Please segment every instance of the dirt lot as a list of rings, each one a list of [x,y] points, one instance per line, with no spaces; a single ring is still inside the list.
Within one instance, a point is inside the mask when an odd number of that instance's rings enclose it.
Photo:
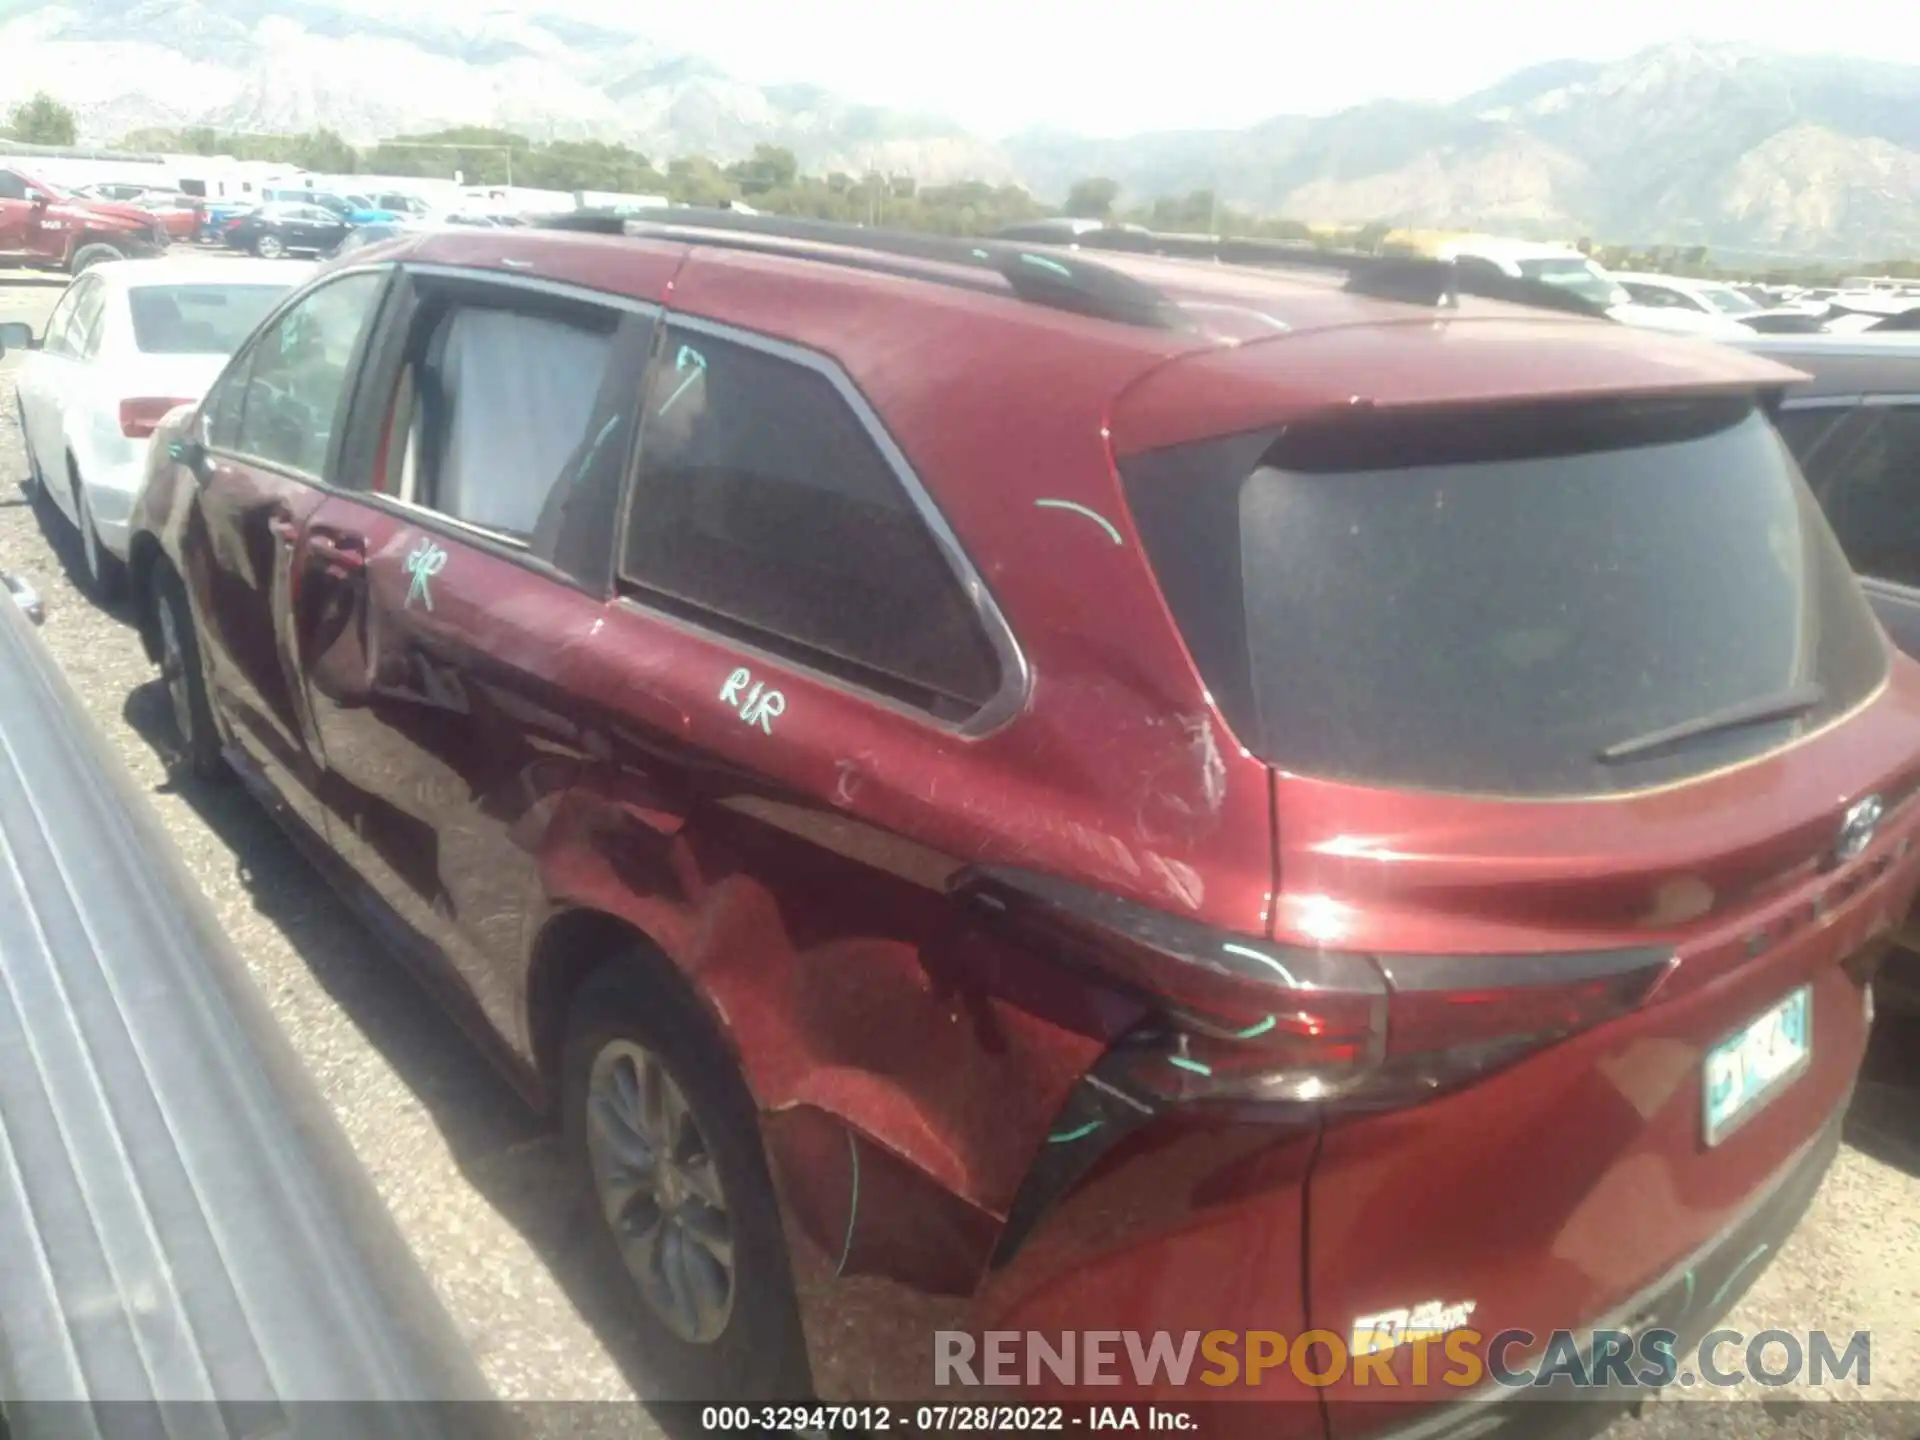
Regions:
[[[0,360],[0,562],[33,580],[49,604],[44,637],[96,721],[152,802],[344,1127],[500,1396],[516,1400],[633,1400],[631,1349],[602,1277],[585,1271],[570,1241],[575,1213],[554,1140],[530,1119],[507,1088],[336,900],[260,810],[235,788],[191,786],[170,778],[160,750],[168,730],[165,698],[124,614],[97,610],[73,589],[78,543],[54,511],[30,508],[17,489],[24,472],[9,360]],[[1873,1331],[1871,1398],[1920,1401],[1920,1027],[1883,1025],[1849,1128],[1849,1144],[1800,1230],[1727,1323],[1751,1333],[1770,1328]],[[1660,1403],[1609,1433],[1624,1440],[1653,1435],[1920,1434],[1920,1410],[1811,1407],[1793,1416],[1777,1405],[1707,1406]],[[60,285],[0,274],[0,320],[45,321]],[[1754,1386],[1736,1398],[1777,1400],[1793,1394]],[[619,1412],[641,1434],[653,1428],[638,1408]]]

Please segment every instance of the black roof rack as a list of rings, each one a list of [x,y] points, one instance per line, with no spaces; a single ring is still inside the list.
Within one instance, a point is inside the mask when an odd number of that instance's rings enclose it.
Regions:
[[[783,240],[836,246],[858,255],[814,257],[920,278],[951,279],[925,269],[931,264],[980,272],[982,290],[999,291],[1003,287],[986,277],[995,276],[1020,299],[1086,316],[1154,329],[1191,330],[1194,324],[1173,301],[1153,287],[1116,270],[1045,245],[1002,238],[978,240],[728,209],[674,206],[628,209],[585,209],[537,221],[540,228],[695,239],[700,243],[779,252]]]
[[[1566,289],[1537,280],[1508,276],[1491,264],[1477,265],[1424,257],[1375,255],[1355,250],[1320,247],[1309,242],[1153,232],[1130,226],[1111,226],[1083,231],[1057,242],[1076,248],[1199,259],[1252,268],[1306,268],[1331,270],[1345,274],[1347,292],[1435,307],[1454,307],[1462,294],[1596,318],[1609,318],[1606,308]]]

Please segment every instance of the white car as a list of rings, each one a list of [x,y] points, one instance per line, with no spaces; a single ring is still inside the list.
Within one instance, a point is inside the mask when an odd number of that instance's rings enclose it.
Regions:
[[[41,490],[80,532],[88,583],[98,601],[114,599],[124,579],[129,516],[143,482],[149,438],[167,411],[201,397],[255,326],[313,267],[308,263],[162,258],[97,264],[72,281],[19,369],[16,388],[31,485]]]
[[[1628,299],[1614,277],[1581,251],[1565,246],[1493,236],[1465,236],[1444,243],[1434,252],[1437,258],[1465,266],[1480,265],[1512,279],[1525,279],[1565,290],[1598,307],[1611,307],[1623,304]]]
[[[1803,307],[1764,307],[1728,283],[1656,274],[1615,272],[1615,277],[1630,295],[1634,315],[1620,317],[1647,327],[1738,340],[1754,333],[1756,328],[1748,322],[1756,317],[1789,314],[1800,316],[1810,313]]]
[[[1698,313],[1659,302],[1654,304],[1638,303],[1620,278],[1578,250],[1565,246],[1480,235],[1451,241],[1437,249],[1437,256],[1463,266],[1478,265],[1491,268],[1510,278],[1524,279],[1561,288],[1600,308],[1615,321],[1644,328],[1722,339],[1753,333],[1745,327],[1718,314]]]

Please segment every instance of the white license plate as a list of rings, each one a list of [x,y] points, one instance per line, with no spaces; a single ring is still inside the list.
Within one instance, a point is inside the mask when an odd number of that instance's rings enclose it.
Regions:
[[[1729,1135],[1803,1072],[1811,1059],[1811,989],[1803,985],[1708,1052],[1704,1065],[1703,1104],[1705,1143],[1711,1147]]]

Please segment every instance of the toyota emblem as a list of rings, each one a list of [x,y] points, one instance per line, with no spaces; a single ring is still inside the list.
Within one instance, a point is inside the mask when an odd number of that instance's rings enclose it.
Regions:
[[[1842,863],[1852,860],[1864,852],[1872,842],[1885,809],[1883,799],[1878,795],[1869,795],[1850,807],[1844,815],[1834,853],[1835,860]]]

